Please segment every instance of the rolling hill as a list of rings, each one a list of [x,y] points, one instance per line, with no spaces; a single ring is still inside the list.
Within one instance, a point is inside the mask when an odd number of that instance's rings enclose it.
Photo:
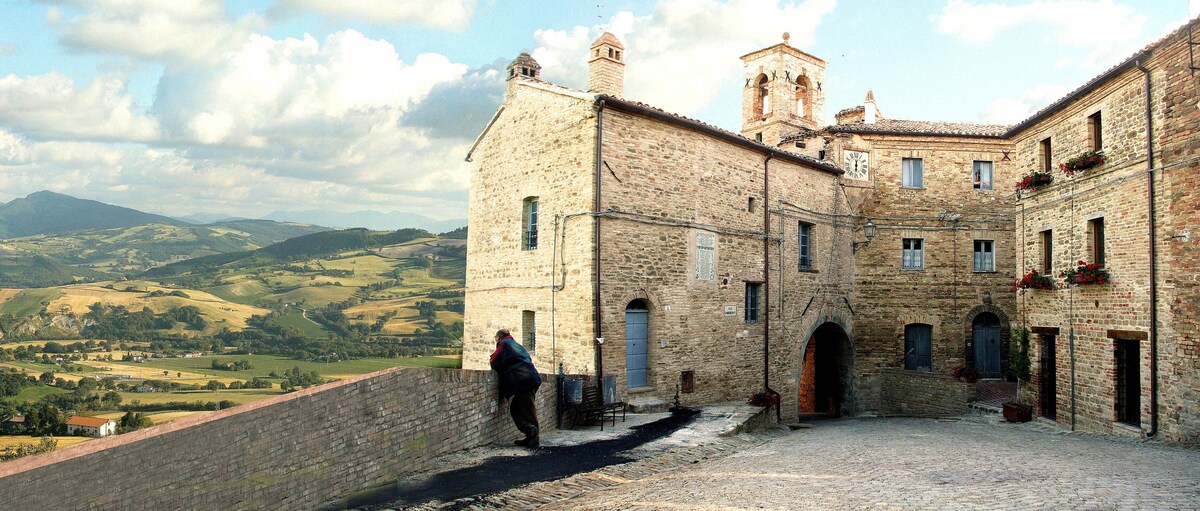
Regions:
[[[90,200],[80,199],[48,191],[39,191],[0,206],[0,238],[18,237],[42,234],[52,234],[93,229],[106,229],[137,226],[155,223],[168,225],[181,226],[186,223],[171,218]]]

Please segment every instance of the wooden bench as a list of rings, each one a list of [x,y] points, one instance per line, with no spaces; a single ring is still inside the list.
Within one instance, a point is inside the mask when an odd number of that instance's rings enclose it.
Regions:
[[[626,406],[624,402],[611,399],[606,403],[600,388],[592,382],[585,380],[582,387],[582,400],[578,403],[565,402],[565,408],[573,413],[572,425],[591,425],[598,422],[602,431],[606,420],[615,427],[617,413],[620,412],[622,422],[626,421]],[[606,378],[608,384],[615,385],[615,378],[610,380]],[[611,395],[615,396],[615,392]]]

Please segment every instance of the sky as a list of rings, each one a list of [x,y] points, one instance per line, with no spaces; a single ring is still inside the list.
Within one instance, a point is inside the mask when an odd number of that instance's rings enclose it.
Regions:
[[[469,171],[465,153],[504,98],[504,67],[521,52],[530,52],[543,67],[542,79],[574,88],[586,88],[586,49],[604,30],[616,34],[626,46],[625,97],[740,132],[741,55],[781,42],[785,30],[792,45],[825,60],[826,116],[860,103],[871,87],[883,116],[898,119],[1014,123],[1049,104],[1200,13],[1200,0],[661,0],[657,1],[571,0],[0,0],[0,202],[46,190],[172,216],[206,213],[258,218],[276,211],[404,211],[441,219],[465,218]]]

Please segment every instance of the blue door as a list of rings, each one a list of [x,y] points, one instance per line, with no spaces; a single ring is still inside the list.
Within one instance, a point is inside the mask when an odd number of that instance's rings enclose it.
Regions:
[[[648,312],[639,300],[628,306],[625,313],[626,327],[626,350],[627,354],[626,369],[627,384],[629,388],[645,387],[647,383],[647,352],[648,330]]]
[[[913,323],[905,326],[905,370],[920,370],[927,371],[931,370],[931,348],[932,326],[927,324],[917,324]]]
[[[1001,378],[1001,372],[1000,359],[1001,355],[1000,328],[999,319],[992,313],[983,313],[976,317],[973,323],[973,337],[975,357],[975,366],[982,378]]]

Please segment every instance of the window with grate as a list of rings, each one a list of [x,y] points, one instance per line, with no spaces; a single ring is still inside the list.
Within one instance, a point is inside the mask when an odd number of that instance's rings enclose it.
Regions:
[[[757,323],[759,320],[759,297],[761,289],[761,283],[746,282],[745,306],[745,321],[748,323]]]
[[[812,224],[802,222],[798,224],[798,251],[799,261],[798,265],[800,270],[808,270],[812,268],[811,243]]]
[[[522,229],[523,249],[528,250],[533,250],[538,248],[538,197],[529,197],[523,200],[523,227]]]

